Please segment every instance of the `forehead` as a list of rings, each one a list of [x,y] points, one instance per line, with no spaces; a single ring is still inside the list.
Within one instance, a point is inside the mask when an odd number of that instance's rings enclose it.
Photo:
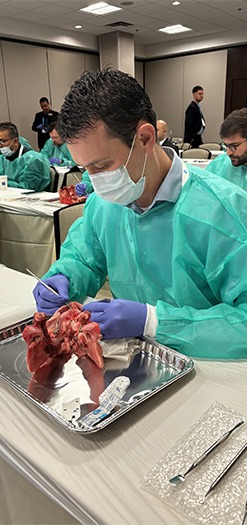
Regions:
[[[113,158],[124,151],[128,151],[129,148],[119,139],[115,137],[111,137],[107,131],[103,121],[98,121],[96,125],[93,129],[89,130],[85,137],[76,138],[68,142],[69,149],[73,156],[80,160],[80,165],[86,166],[108,158]]]
[[[239,133],[226,137],[223,137],[222,139],[225,144],[229,144],[242,142],[244,139],[244,137]]]
[[[204,95],[204,91],[202,90],[198,90],[198,91],[194,93],[197,95]]]
[[[45,107],[49,106],[49,102],[44,101],[40,103],[41,107]]]
[[[0,137],[4,139],[8,137],[9,137],[9,130],[7,129],[0,129]]]
[[[54,131],[53,129],[50,133],[50,137],[51,136],[54,138],[59,138],[58,132],[54,129]]]

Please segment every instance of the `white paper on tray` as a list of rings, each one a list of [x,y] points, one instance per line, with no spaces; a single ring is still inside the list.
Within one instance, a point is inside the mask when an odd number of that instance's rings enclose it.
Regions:
[[[122,361],[127,362],[129,358],[138,347],[138,343],[135,338],[129,339],[124,338],[120,339],[114,339],[106,341],[99,341],[103,351],[103,356],[106,358],[117,359]]]

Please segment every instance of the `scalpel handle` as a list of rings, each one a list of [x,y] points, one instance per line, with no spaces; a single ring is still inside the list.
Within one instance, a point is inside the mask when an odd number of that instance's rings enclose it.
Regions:
[[[28,269],[26,267],[26,271],[32,276],[39,282],[47,289],[54,294],[59,297],[61,297],[59,293],[54,290],[53,288],[48,285],[41,279]],[[63,299],[63,301],[66,305],[70,307],[69,303]]]

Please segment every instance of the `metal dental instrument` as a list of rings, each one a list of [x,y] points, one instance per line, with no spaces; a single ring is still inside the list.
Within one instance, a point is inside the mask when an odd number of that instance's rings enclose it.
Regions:
[[[57,296],[59,296],[62,300],[62,298],[59,293],[54,290],[53,288],[48,285],[32,272],[28,269],[26,267],[26,271],[38,281],[47,289]],[[70,308],[71,308],[69,302],[68,302],[63,299],[63,302]]]
[[[247,448],[247,441],[238,452],[226,466],[223,470],[217,477],[210,486],[200,503],[203,504],[208,495],[209,495],[222,479],[234,464],[238,459],[245,451]],[[243,519],[245,520],[246,515]]]
[[[244,525],[247,517],[247,499],[245,503],[245,508],[243,518],[241,524],[242,525]]]
[[[244,421],[243,420],[235,424],[233,428],[226,432],[216,441],[198,458],[195,460],[184,474],[179,474],[173,477],[169,480],[170,483],[176,486],[180,483],[185,481],[185,477],[209,455],[215,448],[226,440],[231,434],[234,430],[244,423]]]

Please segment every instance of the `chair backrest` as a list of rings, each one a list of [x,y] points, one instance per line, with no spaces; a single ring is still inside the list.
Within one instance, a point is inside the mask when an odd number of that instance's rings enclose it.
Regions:
[[[211,157],[211,153],[209,150],[200,148],[192,148],[181,152],[181,157],[184,158],[203,159],[210,159]]]
[[[69,229],[76,219],[82,216],[83,212],[84,203],[76,203],[71,205],[66,206],[55,211],[53,215],[54,225],[55,248],[56,250],[56,259],[58,259],[60,255],[60,248],[66,237]]]
[[[184,150],[186,150],[190,148],[191,147],[190,143],[186,142],[184,142],[181,149]]]
[[[205,148],[209,150],[221,150],[221,145],[219,143],[213,142],[207,142],[209,143],[205,143],[199,146],[199,148]]]
[[[77,170],[73,171],[69,171],[65,173],[61,187],[67,186],[67,187],[71,185],[75,185],[79,183],[81,183],[82,177],[82,172],[81,172]]]
[[[177,145],[179,143],[183,143],[184,141],[182,137],[172,137],[171,139],[173,143]]]
[[[50,167],[50,184],[47,190],[45,191],[53,192],[57,192],[58,189],[59,175],[53,167]]]

